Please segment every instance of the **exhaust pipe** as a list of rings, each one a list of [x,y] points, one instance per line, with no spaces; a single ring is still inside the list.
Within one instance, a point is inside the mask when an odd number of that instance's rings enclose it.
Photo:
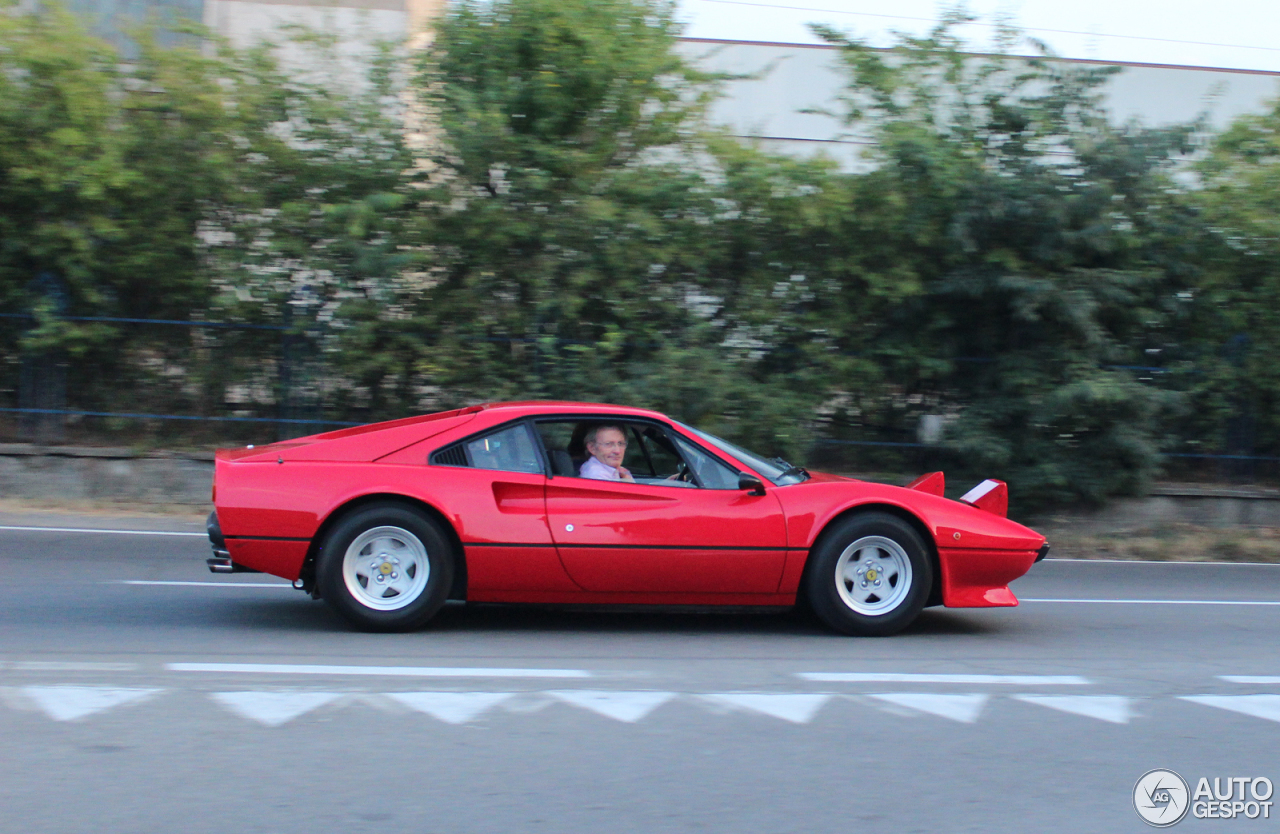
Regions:
[[[214,573],[230,573],[237,572],[237,565],[231,561],[229,552],[214,548],[214,555],[206,559],[206,563],[210,571]]]
[[[225,539],[219,525],[215,510],[209,514],[206,523],[206,528],[213,552],[212,556],[206,559],[206,563],[210,571],[214,573],[258,573],[261,572],[233,562],[225,543]]]

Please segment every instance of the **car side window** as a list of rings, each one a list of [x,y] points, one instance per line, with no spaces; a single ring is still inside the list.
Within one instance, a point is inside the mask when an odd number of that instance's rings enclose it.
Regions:
[[[702,487],[708,489],[739,489],[738,473],[685,439],[673,435],[675,441],[678,445],[682,454],[692,469]]]
[[[677,474],[682,460],[662,430],[655,426],[633,425],[631,429],[633,437],[632,447],[628,451],[628,460],[626,464],[634,476],[657,480],[665,480]]]
[[[516,472],[543,473],[543,464],[525,425],[522,423],[463,443],[469,465],[475,468]]]
[[[577,477],[580,467],[587,457],[583,437],[585,426],[579,431],[578,422],[560,421],[540,421],[535,424],[537,432],[547,453],[553,476]]]
[[[623,430],[627,441],[627,448],[621,465],[631,473],[636,483],[681,488],[697,487],[691,476],[684,473],[682,456],[662,427],[647,423],[601,418],[590,419],[539,421],[535,424],[537,433],[545,447],[553,476],[580,477],[581,467],[591,456],[586,447],[586,437],[591,427],[603,424],[615,425]]]

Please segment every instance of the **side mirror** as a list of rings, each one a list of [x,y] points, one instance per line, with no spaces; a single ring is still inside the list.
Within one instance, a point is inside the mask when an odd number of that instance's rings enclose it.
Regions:
[[[738,472],[738,485],[739,489],[748,491],[750,495],[761,496],[766,494],[763,482],[757,477],[746,472]]]

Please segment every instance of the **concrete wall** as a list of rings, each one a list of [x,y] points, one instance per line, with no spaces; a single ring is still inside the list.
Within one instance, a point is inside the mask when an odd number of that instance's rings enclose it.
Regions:
[[[73,504],[82,503],[122,503],[164,506],[209,506],[213,472],[212,453],[138,453],[128,449],[70,447],[45,447],[23,444],[0,444],[0,498]]]
[[[1250,527],[1280,527],[1280,490],[1256,487],[1183,484],[1167,484],[1154,487],[1146,497],[1120,498],[1099,511],[1050,514],[1032,521],[1032,525],[1066,528],[1082,534],[1103,535],[1122,532],[1152,530],[1175,524],[1217,528]]]

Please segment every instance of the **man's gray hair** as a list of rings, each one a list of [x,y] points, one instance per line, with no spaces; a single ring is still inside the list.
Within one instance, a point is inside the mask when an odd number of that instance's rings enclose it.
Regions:
[[[590,444],[594,444],[600,431],[608,429],[618,430],[626,439],[626,432],[621,424],[602,423],[591,426],[588,430],[584,438],[584,442]]]

